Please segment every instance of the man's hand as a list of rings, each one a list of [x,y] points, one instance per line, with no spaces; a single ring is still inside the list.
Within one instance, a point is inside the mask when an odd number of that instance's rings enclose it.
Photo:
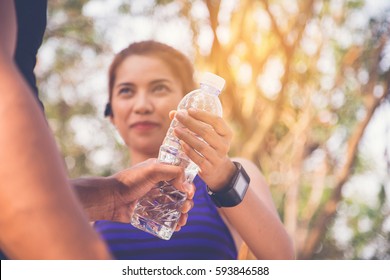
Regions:
[[[108,220],[129,223],[135,206],[137,201],[153,187],[162,181],[170,181],[174,187],[187,194],[187,199],[182,208],[182,214],[179,220],[176,230],[178,230],[187,222],[187,214],[193,205],[193,198],[195,190],[194,186],[185,182],[184,171],[182,167],[168,165],[156,162],[156,159],[149,159],[130,168],[126,169],[106,178],[83,178],[71,180],[85,209],[89,216],[90,220]]]
[[[145,195],[150,189],[162,181],[169,181],[174,187],[183,192],[187,193],[187,199],[182,208],[182,214],[178,224],[178,229],[186,223],[187,217],[187,213],[193,206],[193,198],[195,190],[194,186],[185,182],[184,171],[181,167],[158,163],[155,159],[150,159],[113,175],[110,178],[116,181],[113,196],[114,210],[112,220],[123,222],[129,222],[135,206],[138,199]]]

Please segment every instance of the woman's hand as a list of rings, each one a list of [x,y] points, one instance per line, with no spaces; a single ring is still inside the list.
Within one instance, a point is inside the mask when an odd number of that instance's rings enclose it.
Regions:
[[[243,165],[251,179],[250,185],[243,201],[235,207],[220,208],[219,211],[227,220],[226,224],[235,238],[238,249],[244,240],[257,258],[262,259],[294,259],[294,251],[292,242],[279,218],[269,187],[257,166],[248,160],[240,159],[234,159]],[[184,152],[201,168],[199,174],[212,191],[219,191],[231,181],[236,168],[227,155],[232,137],[232,132],[222,118],[214,116],[209,113],[190,109],[191,110],[177,112],[175,117],[184,127],[179,126],[174,130],[176,135],[181,141]],[[169,117],[174,116],[174,111]],[[197,137],[204,139],[203,141]]]
[[[208,112],[194,109],[187,110],[174,111],[169,114],[172,119],[173,115],[185,128],[179,126],[174,129],[175,135],[180,139],[183,150],[192,161],[198,165],[200,169],[199,174],[201,178],[205,181],[211,190],[216,191],[221,189],[230,182],[235,172],[236,168],[230,159],[227,154],[229,150],[233,134],[231,130],[223,119]]]

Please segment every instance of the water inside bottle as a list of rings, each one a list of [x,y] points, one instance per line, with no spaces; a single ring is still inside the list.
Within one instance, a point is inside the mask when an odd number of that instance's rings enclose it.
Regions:
[[[160,238],[167,240],[171,237],[176,227],[179,218],[181,214],[180,210],[186,198],[186,194],[179,191],[167,182],[161,182],[158,186],[154,188],[145,196],[140,199],[137,204],[132,217],[131,224],[140,229],[148,232]]]

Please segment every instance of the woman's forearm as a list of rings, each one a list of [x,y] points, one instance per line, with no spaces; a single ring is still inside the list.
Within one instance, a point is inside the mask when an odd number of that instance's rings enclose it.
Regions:
[[[261,202],[250,188],[247,193],[242,203],[235,207],[222,209],[223,214],[228,220],[230,224],[234,227],[251,250],[258,259],[294,259],[295,257],[292,242],[278,216]]]
[[[294,259],[295,255],[292,242],[283,225],[276,210],[269,188],[258,168],[250,161],[239,158],[234,159],[241,163],[251,179],[249,187],[243,201],[235,207],[229,208],[221,208],[221,212],[228,220],[230,226],[236,230],[257,258],[262,259]]]

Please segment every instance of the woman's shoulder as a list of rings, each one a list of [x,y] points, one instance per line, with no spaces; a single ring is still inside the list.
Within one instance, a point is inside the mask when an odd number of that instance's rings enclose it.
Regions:
[[[268,189],[269,187],[263,174],[258,166],[253,162],[245,158],[239,157],[234,157],[236,158],[231,158],[232,161],[235,161],[241,164],[249,176],[251,180],[251,184],[253,184],[257,186],[261,186],[260,190],[261,189]],[[258,189],[257,187],[254,189]]]
[[[262,173],[258,166],[253,162],[248,159],[241,157],[233,157],[235,158],[231,158],[231,160],[237,162],[241,164],[247,172],[249,175],[249,173],[261,175],[262,177]]]

